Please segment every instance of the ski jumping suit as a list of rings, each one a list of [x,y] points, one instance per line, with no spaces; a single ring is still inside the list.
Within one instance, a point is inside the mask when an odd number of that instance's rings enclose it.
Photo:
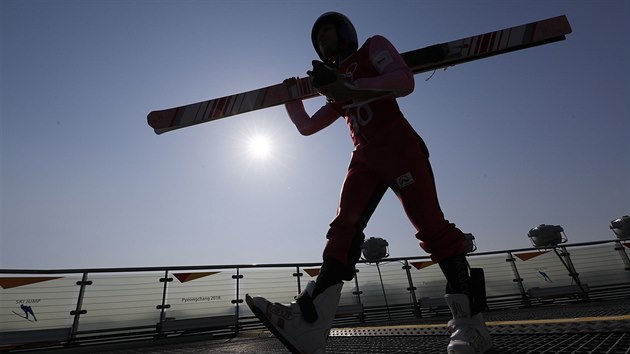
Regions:
[[[438,201],[433,173],[428,159],[429,154],[425,144],[402,114],[396,101],[396,97],[405,96],[413,91],[413,75],[400,55],[390,42],[382,36],[374,36],[367,40],[362,47],[344,60],[339,66],[339,73],[360,89],[388,89],[394,93],[380,99],[364,102],[352,102],[354,107],[346,108],[347,103],[327,103],[310,118],[304,111],[303,105],[288,105],[287,109],[293,122],[303,135],[309,135],[326,127],[341,116],[345,117],[355,147],[341,192],[338,210],[327,234],[328,241],[323,253],[324,262],[332,260],[349,270],[343,280],[351,280],[354,275],[354,265],[358,262],[361,252],[360,247],[365,238],[363,231],[380,200],[388,188],[392,189],[401,202],[408,217],[417,231],[416,235],[422,248],[431,255],[432,260],[436,263],[448,258],[465,254],[464,237],[462,232],[445,219]]]

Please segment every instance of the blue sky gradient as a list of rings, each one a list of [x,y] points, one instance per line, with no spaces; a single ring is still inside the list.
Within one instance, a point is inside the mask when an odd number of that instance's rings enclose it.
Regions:
[[[447,218],[477,237],[479,251],[529,247],[528,230],[542,223],[562,225],[571,243],[614,238],[607,223],[630,212],[630,2],[623,0],[584,1],[179,1],[71,1],[0,1],[0,268],[62,268],[305,262],[319,262],[329,221],[333,218],[352,146],[342,119],[312,137],[301,137],[280,106],[188,128],[158,136],[146,125],[147,112],[268,86],[293,76],[303,76],[316,56],[309,39],[312,23],[323,12],[334,10],[346,14],[354,23],[361,42],[375,33],[387,37],[401,52],[559,15],[566,14],[574,30],[565,41],[464,64],[437,73],[416,75],[416,92],[399,100],[403,112],[429,145],[441,203]],[[424,255],[413,236],[414,232],[394,194],[388,192],[366,229],[366,235],[388,239],[391,257]],[[264,161],[248,154],[247,143],[260,133],[272,141],[272,155]],[[305,102],[311,113],[324,103],[323,97]]]

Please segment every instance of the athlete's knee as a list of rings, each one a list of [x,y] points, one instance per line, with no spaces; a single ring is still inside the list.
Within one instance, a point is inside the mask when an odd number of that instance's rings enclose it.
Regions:
[[[328,240],[324,252],[324,258],[330,258],[334,259],[343,265],[347,265],[353,267],[359,261],[361,254],[361,246],[365,240],[365,236],[362,231],[356,227],[340,227],[331,225],[326,237]]]
[[[324,257],[324,261],[320,273],[320,277],[328,277],[336,282],[341,281],[349,281],[353,279],[356,273],[355,264],[343,264],[339,262],[334,258]]]
[[[447,221],[440,227],[432,230],[423,231],[416,234],[416,238],[420,239],[420,244],[421,248],[431,255],[431,259],[435,262],[440,262],[440,261],[450,257],[462,255],[466,254],[465,239],[463,233],[452,224]]]

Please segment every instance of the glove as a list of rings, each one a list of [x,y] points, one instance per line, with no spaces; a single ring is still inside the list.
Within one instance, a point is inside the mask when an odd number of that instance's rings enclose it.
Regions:
[[[338,80],[338,74],[336,69],[322,62],[317,60],[312,60],[313,70],[307,71],[307,73],[311,79],[312,86],[319,89],[320,88],[331,84]]]

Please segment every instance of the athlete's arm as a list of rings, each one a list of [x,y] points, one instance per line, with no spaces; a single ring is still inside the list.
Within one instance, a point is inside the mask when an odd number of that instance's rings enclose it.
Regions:
[[[380,74],[379,76],[357,79],[354,83],[359,89],[374,90],[386,90],[390,91],[397,97],[405,96],[411,93],[414,89],[414,79],[413,74],[402,57],[395,48],[385,37],[379,36],[373,36],[370,43],[369,55],[373,65]]]
[[[327,127],[340,117],[340,115],[332,106],[332,104],[328,103],[320,109],[311,117],[307,113],[301,100],[285,102],[285,107],[290,118],[300,133],[305,136],[311,135]]]

